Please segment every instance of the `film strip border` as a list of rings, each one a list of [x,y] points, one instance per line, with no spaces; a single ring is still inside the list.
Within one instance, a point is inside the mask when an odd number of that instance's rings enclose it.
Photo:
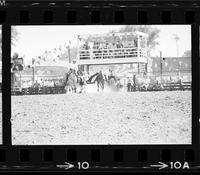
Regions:
[[[95,171],[100,169],[104,171],[117,171],[120,169],[130,171],[136,170],[140,171],[159,170],[175,170],[179,171],[183,170],[188,171],[187,162],[189,166],[189,170],[200,170],[199,131],[199,108],[198,110],[199,100],[193,98],[193,102],[194,106],[193,111],[193,146],[183,146],[179,145],[173,146],[101,146],[38,146],[11,146],[11,131],[10,118],[6,116],[10,113],[10,101],[7,97],[10,93],[10,77],[4,76],[10,74],[9,64],[5,63],[3,66],[3,92],[9,92],[3,95],[3,122],[3,144],[0,149],[0,169],[5,171],[14,169],[19,171],[23,169],[30,170],[52,170],[59,171],[66,170],[71,171],[84,170]],[[184,2],[170,3],[166,2],[158,4],[157,2],[153,3],[146,2],[142,3],[134,2],[94,2],[86,3],[82,2],[69,2],[51,3],[45,2],[41,3],[27,2],[23,2],[23,7],[16,3],[8,4],[0,8],[0,22],[3,26],[2,32],[3,34],[3,62],[8,62],[7,58],[10,56],[10,29],[10,25],[37,25],[54,25],[58,24],[70,25],[89,24],[89,25],[112,24],[192,24],[192,49],[193,63],[193,96],[197,95],[199,85],[197,79],[199,80],[199,75],[194,73],[198,72],[199,58],[199,36],[200,12],[200,5],[197,1],[191,2]]]
[[[28,24],[74,24],[72,25],[81,24],[191,24],[196,22],[200,22],[200,16],[198,8],[186,8],[186,9],[179,7],[178,9],[176,6],[172,8],[166,7],[162,9],[158,6],[152,9],[143,7],[139,8],[131,7],[117,7],[113,8],[112,6],[92,7],[87,6],[81,7],[72,6],[68,7],[61,7],[57,6],[53,7],[44,7],[32,6],[28,8],[22,7],[12,6],[8,8],[1,6],[0,13],[0,23],[4,23],[23,24],[27,25]]]
[[[23,146],[19,147],[17,146],[10,149],[5,149],[7,148],[0,149],[0,170],[26,170],[30,171],[35,170],[39,170],[43,171],[50,170],[61,171],[65,170],[70,171],[79,171],[83,170],[92,171],[100,170],[105,171],[111,170],[112,171],[124,170],[129,171],[134,171],[132,170],[141,171],[157,170],[168,171],[198,171],[200,167],[197,162],[199,161],[199,157],[196,153],[197,150],[195,150],[191,147],[186,149],[183,147],[176,148],[176,146],[159,148],[161,147],[157,146],[157,148],[148,149],[142,146],[138,146],[138,149],[133,148],[125,146],[127,148],[121,147],[110,148],[109,146],[100,146],[100,148],[93,148],[93,149],[86,147],[77,148],[77,147],[71,146],[67,148],[64,146],[60,146],[56,148],[51,146],[39,147],[41,146],[27,147]]]

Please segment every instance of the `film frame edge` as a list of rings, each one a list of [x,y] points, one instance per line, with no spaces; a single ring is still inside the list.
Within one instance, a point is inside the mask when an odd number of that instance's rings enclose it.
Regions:
[[[22,166],[22,169],[30,171],[30,169],[34,170],[34,166],[30,165],[30,163],[34,163],[36,159],[42,164],[36,167],[41,167],[57,171],[61,171],[65,170],[70,171],[75,171],[80,168],[78,171],[88,169],[88,171],[97,171],[98,167],[107,171],[115,171],[119,170],[132,171],[158,171],[167,165],[160,160],[161,150],[171,150],[172,155],[171,159],[171,163],[166,164],[174,168],[166,169],[166,171],[172,171],[181,170],[186,171],[198,171],[199,163],[199,132],[199,125],[198,120],[199,110],[197,105],[199,105],[199,98],[194,98],[195,92],[199,95],[198,89],[199,85],[197,85],[199,79],[199,75],[195,74],[199,67],[199,45],[199,40],[194,38],[199,37],[199,22],[196,17],[200,16],[196,9],[192,8],[196,15],[195,22],[191,23],[192,49],[192,58],[196,57],[197,59],[192,59],[192,79],[194,80],[192,84],[196,85],[193,92],[193,102],[196,101],[195,114],[192,118],[192,145],[123,145],[109,145],[89,146],[68,145],[58,146],[54,145],[52,146],[48,145],[38,146],[23,146],[11,145],[11,127],[10,121],[6,117],[8,113],[5,113],[7,105],[10,106],[10,112],[11,110],[11,101],[7,99],[6,93],[10,94],[10,92],[6,85],[9,85],[5,76],[5,74],[9,73],[8,67],[10,66],[10,62],[5,58],[11,54],[5,51],[10,47],[10,42],[2,36],[2,50],[3,74],[2,79],[5,84],[2,88],[3,101],[7,101],[3,105],[3,139],[2,150],[6,149],[6,156],[10,157],[6,161],[9,169],[14,169],[17,171],[16,165]],[[95,168],[95,162],[93,168],[87,165],[90,164],[90,151],[94,149],[100,150],[100,156],[104,161],[105,157],[104,152],[109,155],[110,155],[108,159],[110,164],[109,166],[104,166],[100,165]],[[8,23],[6,22],[2,24],[2,34],[10,35],[7,29],[11,29],[11,25],[25,25],[25,23],[19,23],[19,10],[14,10],[13,14],[15,14],[17,18],[11,19],[12,15],[8,5],[5,9],[8,16]],[[64,151],[67,155],[68,150],[75,150],[77,158],[75,167],[78,169],[74,170],[73,163],[68,162],[65,157],[62,156],[62,161],[60,160],[58,155],[62,155]],[[79,7],[86,17],[85,19],[79,17],[75,25],[79,24],[87,24],[91,25],[90,16],[88,12],[92,11],[92,9],[86,9]],[[149,16],[154,9],[140,6],[142,7],[140,8],[129,7],[129,14],[132,9],[134,9],[134,12],[143,11],[147,12],[147,22],[150,18]],[[60,24],[67,25],[66,20],[59,22],[53,22],[41,23],[44,21],[37,21],[37,17],[35,18],[31,15],[31,20],[34,20],[33,24],[52,25]],[[190,169],[188,170],[187,165],[183,163],[185,160],[185,154],[188,160],[193,159],[194,155],[197,162],[191,162],[196,165],[191,165]],[[40,11],[40,8],[45,9],[51,9],[56,15],[59,8],[55,10],[54,7],[38,7],[38,9],[31,8],[32,12]],[[23,157],[21,163],[19,160],[19,153],[22,148],[22,154],[27,154],[26,150],[30,150],[30,156]],[[152,155],[156,152],[156,158],[149,162],[144,157]],[[124,163],[129,163],[133,161],[136,166],[132,166],[120,167]],[[124,25],[128,23],[127,17],[128,15],[124,15],[124,22],[117,21]],[[126,161],[130,158],[127,154],[131,153],[136,156],[133,160]],[[40,159],[46,151],[49,156],[45,156],[47,161]],[[113,17],[111,17],[112,23],[108,19],[107,24],[116,24]],[[114,154],[119,154],[118,161],[114,162]],[[136,159],[138,154],[142,154],[141,162]],[[174,24],[178,23],[179,19],[175,19],[176,22],[174,23],[172,18],[170,24]],[[168,7],[167,10],[174,12],[177,10]],[[126,8],[120,8],[116,11],[125,11]],[[53,15],[53,19],[58,19],[60,16]],[[136,18],[133,24],[140,24]],[[160,12],[166,7],[163,7],[155,12]],[[162,21],[158,21],[157,24],[163,24]],[[37,156],[32,154],[32,152],[37,152]],[[27,159],[31,159],[25,166]],[[76,11],[76,8],[72,7],[72,10]],[[176,156],[182,160],[178,163],[180,159],[176,159]],[[20,164],[14,164],[16,160]],[[115,9],[111,8],[114,14]],[[104,14],[101,19],[105,19]],[[54,163],[51,161],[53,156]],[[152,163],[151,169],[149,163]],[[31,25],[30,21],[27,25]],[[56,162],[57,166],[53,166]],[[101,13],[101,8],[98,9]],[[143,23],[145,24],[149,24],[148,22]],[[121,154],[125,156],[120,157]],[[150,21],[154,21],[151,18]],[[183,19],[179,20],[183,22]],[[10,132],[7,132],[9,128]],[[63,151],[59,151],[60,148]],[[176,151],[177,155],[174,154]],[[53,152],[48,150],[53,150]],[[180,168],[175,168],[180,166]],[[63,8],[64,12],[65,8]]]

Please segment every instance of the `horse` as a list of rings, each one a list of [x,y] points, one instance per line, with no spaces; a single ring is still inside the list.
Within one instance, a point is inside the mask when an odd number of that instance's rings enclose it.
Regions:
[[[66,92],[69,92],[74,93],[72,92],[76,93],[77,87],[77,82],[78,76],[76,74],[75,70],[71,69],[70,69],[68,73],[66,75],[65,84]]]
[[[104,77],[101,71],[97,74],[96,78],[97,84],[97,90],[98,92],[100,87],[102,91],[104,90],[104,86],[105,82]]]
[[[84,93],[86,92],[86,78],[84,74],[80,74],[79,76],[78,74],[77,84],[78,82],[79,89],[79,93],[85,92]]]
[[[103,92],[104,89],[105,79],[101,71],[99,72],[98,72],[91,76],[90,77],[86,82],[88,84],[95,84],[93,83],[97,82],[97,90],[98,92],[100,87]]]

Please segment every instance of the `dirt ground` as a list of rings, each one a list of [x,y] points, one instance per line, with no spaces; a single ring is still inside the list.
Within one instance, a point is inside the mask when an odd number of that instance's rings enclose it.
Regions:
[[[63,145],[88,144],[92,145],[97,144],[191,144],[191,128],[192,124],[191,109],[191,91],[172,91],[170,92],[112,92],[76,94],[42,95],[16,96],[12,96],[12,144],[17,145]]]

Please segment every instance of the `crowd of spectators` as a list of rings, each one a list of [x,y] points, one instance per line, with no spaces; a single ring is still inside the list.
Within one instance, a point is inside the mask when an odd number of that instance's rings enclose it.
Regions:
[[[22,88],[27,88],[31,87],[35,88],[46,87],[54,87],[63,86],[64,82],[64,80],[60,79],[40,79],[42,80],[37,80],[33,83],[35,84],[33,84],[32,80],[28,80],[22,81]]]
[[[111,58],[117,58],[132,57],[136,57],[137,55],[137,40],[129,41],[118,40],[114,42],[100,42],[96,41],[94,42],[90,42],[86,41],[80,48],[80,59],[90,59]],[[141,41],[140,45],[142,43]]]
[[[110,49],[128,48],[138,47],[137,46],[137,42],[133,42],[132,40],[132,42],[128,41],[119,41],[121,40],[114,42],[87,42],[87,41],[82,45],[81,50],[91,50],[89,49],[95,50]]]
[[[147,76],[145,77],[138,77],[132,78],[128,77],[127,84],[127,91],[131,91],[142,90],[161,90],[166,88],[167,87],[179,86],[180,84],[180,88],[183,84],[187,83],[185,84],[191,83],[190,77],[188,76],[168,76],[162,77],[162,79],[161,81],[161,77]]]
[[[110,87],[116,89],[117,91],[121,90],[130,92],[134,91],[143,90],[149,90],[158,89],[156,90],[162,89],[162,87],[166,84],[175,83],[190,82],[189,78],[187,75],[186,77],[182,76],[168,76],[162,77],[162,84],[161,81],[161,77],[151,76],[147,76],[146,74],[142,75],[122,76],[118,76],[113,73],[113,71],[109,70],[109,72],[105,73],[104,71],[103,74],[105,82],[107,82]],[[24,89],[32,88],[37,90],[42,89],[48,88],[48,87],[52,88],[52,86],[55,90],[55,88],[64,87],[65,85],[65,79],[51,79],[45,78],[47,79],[44,79],[36,80],[33,85],[32,80],[28,80],[22,81],[21,87]],[[91,71],[79,71],[79,70],[75,72],[77,76],[85,80],[86,83],[89,78],[97,72]]]
[[[191,82],[190,77],[191,76],[166,76],[162,77],[162,83],[161,81],[161,77],[153,76],[147,76],[137,75],[121,77],[118,77],[114,75],[112,76],[116,78],[113,78],[110,84],[113,85],[111,86],[117,89],[115,90],[121,90],[125,91],[130,92],[141,90],[160,90],[166,87],[167,86],[174,86],[175,83],[175,86],[182,85],[186,83],[187,84]]]

